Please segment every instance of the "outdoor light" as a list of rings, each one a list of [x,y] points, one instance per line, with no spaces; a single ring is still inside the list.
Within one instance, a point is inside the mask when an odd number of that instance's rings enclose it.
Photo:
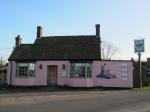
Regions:
[[[65,70],[65,64],[63,64],[62,67],[63,70]]]
[[[40,63],[39,68],[42,69],[42,64],[41,65]]]

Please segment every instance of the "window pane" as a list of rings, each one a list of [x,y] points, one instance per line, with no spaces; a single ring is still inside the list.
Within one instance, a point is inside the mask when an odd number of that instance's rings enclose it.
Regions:
[[[16,76],[24,76],[22,77],[34,76],[35,70],[34,64],[35,65],[34,63],[17,63],[16,68]]]
[[[71,66],[71,77],[77,78],[82,77],[80,78],[84,77],[82,78],[91,77],[91,68],[89,63],[72,63]]]

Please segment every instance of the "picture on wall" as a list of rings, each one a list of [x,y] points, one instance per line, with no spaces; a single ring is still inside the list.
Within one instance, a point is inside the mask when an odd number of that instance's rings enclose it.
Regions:
[[[112,74],[107,64],[105,62],[102,66],[101,64],[101,70],[100,74],[99,74],[95,77],[99,78],[108,79],[117,78],[116,75],[117,74]]]

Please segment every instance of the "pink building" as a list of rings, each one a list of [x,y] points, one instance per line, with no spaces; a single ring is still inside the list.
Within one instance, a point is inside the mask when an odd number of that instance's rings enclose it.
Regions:
[[[119,60],[113,61],[105,61],[101,60],[101,55],[100,48],[101,44],[100,31],[100,26],[98,23],[96,26],[96,35],[91,35],[69,36],[53,36],[43,37],[42,33],[42,29],[39,25],[37,28],[37,38],[33,44],[21,44],[21,39],[19,35],[16,38],[16,47],[13,52],[9,58],[8,70],[7,75],[7,81],[8,85],[19,86],[45,86],[58,85],[62,86],[81,87],[96,87],[100,86],[105,87],[118,87],[133,88],[133,67],[132,62],[128,60],[124,61]]]

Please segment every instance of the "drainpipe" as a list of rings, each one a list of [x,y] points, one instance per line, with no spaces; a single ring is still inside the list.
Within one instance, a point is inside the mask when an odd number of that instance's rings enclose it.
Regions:
[[[10,67],[10,87],[12,83],[12,61],[9,63],[11,64]]]

